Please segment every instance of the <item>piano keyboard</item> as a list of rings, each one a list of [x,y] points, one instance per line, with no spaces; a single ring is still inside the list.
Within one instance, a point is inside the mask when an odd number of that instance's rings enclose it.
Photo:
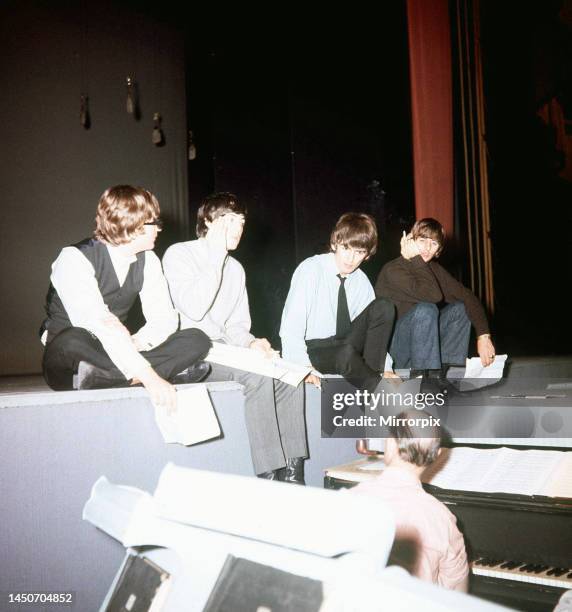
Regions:
[[[521,562],[510,561],[486,558],[479,558],[471,563],[471,570],[473,574],[483,576],[517,581],[561,588],[572,589],[572,567],[566,568],[559,568],[536,564],[528,564]]]

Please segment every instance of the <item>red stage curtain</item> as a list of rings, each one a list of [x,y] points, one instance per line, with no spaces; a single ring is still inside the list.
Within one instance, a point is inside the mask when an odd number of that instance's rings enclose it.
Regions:
[[[412,112],[412,121],[416,219],[430,216],[439,219],[449,236],[453,231],[453,158],[451,48],[448,0],[407,0]]]

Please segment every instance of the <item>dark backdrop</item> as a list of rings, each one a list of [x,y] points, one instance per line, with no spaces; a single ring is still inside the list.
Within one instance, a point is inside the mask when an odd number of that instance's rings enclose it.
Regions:
[[[314,14],[289,10],[250,14],[245,7],[204,9],[167,3],[23,0],[2,3],[0,14],[3,51],[0,58],[4,87],[0,97],[2,213],[0,226],[1,374],[39,372],[41,351],[37,336],[51,263],[61,247],[89,234],[98,197],[107,186],[123,182],[143,185],[156,192],[170,224],[159,240],[159,253],[174,240],[191,238],[199,199],[214,189],[235,191],[248,205],[249,217],[243,241],[235,255],[245,264],[255,333],[277,341],[279,319],[293,269],[304,258],[327,247],[329,233],[339,214],[350,209],[374,213],[382,233],[379,254],[364,266],[373,281],[382,263],[398,254],[399,234],[413,219],[411,144],[405,2],[380,2],[375,16],[356,9]],[[570,184],[559,178],[550,162],[553,150],[536,118],[537,86],[570,85],[570,30],[558,18],[560,2],[534,2],[517,10],[484,0],[482,30],[495,286],[498,306],[492,324],[501,351],[513,354],[570,353],[570,330],[566,294],[569,272]],[[140,86],[141,118],[137,122],[125,112],[125,76],[134,72]],[[79,95],[85,88],[90,95],[92,124],[87,132],[79,124]],[[162,112],[166,146],[158,148],[151,145],[152,113]],[[187,130],[193,130],[198,157],[187,161]],[[463,257],[463,229],[456,237],[458,257]]]

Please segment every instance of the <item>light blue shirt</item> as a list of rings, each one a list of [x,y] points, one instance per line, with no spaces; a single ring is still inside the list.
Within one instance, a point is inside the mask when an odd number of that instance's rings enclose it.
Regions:
[[[312,256],[303,261],[294,272],[288,296],[283,310],[280,331],[282,343],[282,357],[286,360],[304,365],[310,365],[305,340],[327,338],[335,335],[339,286],[341,280],[337,277],[338,271],[333,253]],[[373,288],[365,273],[358,269],[346,277],[345,287],[350,317],[352,321],[374,300],[375,296]]]

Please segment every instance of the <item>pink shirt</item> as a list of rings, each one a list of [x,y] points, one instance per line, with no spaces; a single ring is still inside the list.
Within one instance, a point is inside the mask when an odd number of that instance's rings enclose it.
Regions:
[[[383,499],[394,512],[396,521],[396,537],[391,555],[391,561],[406,568],[410,573],[424,580],[452,589],[462,582],[468,574],[468,565],[463,537],[456,525],[456,518],[443,503],[424,491],[420,482],[416,475],[397,467],[387,467],[379,477],[360,484],[351,490],[352,493],[365,494]]]

